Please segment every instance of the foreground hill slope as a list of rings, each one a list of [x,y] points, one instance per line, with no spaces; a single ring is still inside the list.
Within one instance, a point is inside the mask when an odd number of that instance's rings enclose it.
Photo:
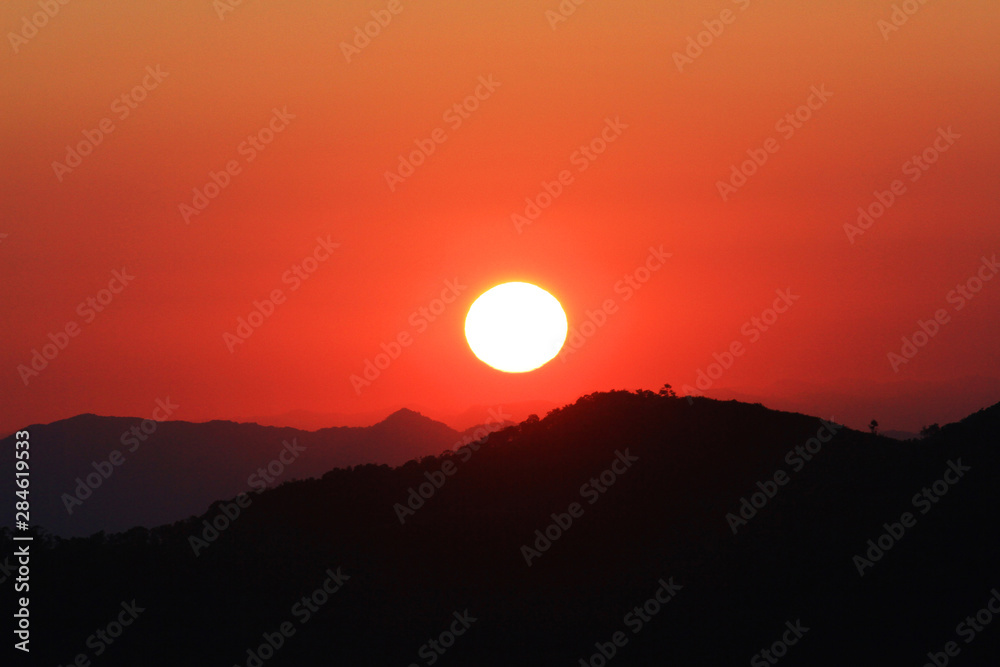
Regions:
[[[1000,405],[981,411],[921,441],[901,442],[848,430],[810,416],[771,411],[757,405],[626,392],[589,395],[546,416],[494,433],[480,447],[413,461],[397,469],[371,465],[339,470],[257,495],[233,520],[219,520],[234,504],[216,504],[204,516],[155,529],[36,545],[34,566],[46,576],[32,599],[39,658],[66,665],[80,652],[95,656],[86,639],[134,598],[146,611],[99,657],[102,665],[443,665],[767,665],[779,655],[786,665],[921,665],[954,640],[965,665],[997,664],[1000,624],[984,627],[968,644],[955,626],[984,607],[1000,580],[1000,504],[998,500]],[[332,593],[314,594],[325,582]]]

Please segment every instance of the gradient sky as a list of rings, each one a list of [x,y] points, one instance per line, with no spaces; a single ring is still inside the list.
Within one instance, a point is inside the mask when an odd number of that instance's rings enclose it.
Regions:
[[[223,13],[210,1],[67,3],[35,31],[24,20],[41,11],[34,1],[10,0],[0,10],[3,103],[0,244],[3,431],[82,413],[147,416],[163,396],[179,404],[175,419],[239,418],[298,409],[356,414],[412,405],[433,415],[538,398],[562,403],[599,389],[694,385],[698,374],[739,340],[745,351],[711,385],[764,396],[800,382],[824,390],[999,378],[1000,280],[990,281],[961,309],[947,296],[1000,250],[1000,125],[1000,5],[993,0],[927,3],[890,31],[894,1],[586,1],[563,21],[552,23],[558,1],[243,2]],[[575,353],[528,374],[501,374],[475,359],[463,338],[463,319],[476,295],[510,279],[538,283],[562,301],[575,328],[610,298],[618,308]],[[287,298],[246,341],[230,350],[223,336],[276,288]],[[359,395],[349,379],[403,331],[414,341]],[[888,356],[941,308],[949,318],[911,360],[894,369]],[[70,322],[80,331],[27,385],[18,369]],[[850,238],[845,228],[898,178],[906,191],[862,234]],[[517,226],[512,218],[566,169],[573,179],[532,224]],[[387,183],[386,174],[436,130],[444,140],[404,182]],[[767,161],[724,201],[717,183],[771,139]],[[185,216],[180,208],[229,164],[237,173],[200,214]],[[403,9],[349,60],[342,45],[389,5]],[[744,328],[787,289],[800,298],[756,339]],[[285,273],[314,253],[319,237],[339,245],[296,290]],[[632,295],[618,284],[660,246],[671,257]],[[71,172],[54,165],[105,120],[114,127]],[[98,314],[85,307],[122,268],[135,278]],[[417,313],[441,295],[448,280],[465,288],[425,329]],[[912,162],[950,128],[951,143],[915,182]],[[591,161],[578,152],[617,120],[616,139]],[[793,132],[778,122],[811,99],[815,107]],[[465,119],[447,111],[478,90],[482,98]],[[244,141],[270,124],[277,131],[260,151]],[[678,57],[703,31],[701,52],[678,68]],[[907,426],[937,420],[937,415],[911,414]],[[969,396],[966,412],[983,406]]]

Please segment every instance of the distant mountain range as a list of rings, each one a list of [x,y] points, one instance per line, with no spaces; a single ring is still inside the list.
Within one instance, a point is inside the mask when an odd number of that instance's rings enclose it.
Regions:
[[[551,667],[555,665],[807,665],[811,667],[949,664],[977,667],[1000,664],[1000,617],[987,610],[1000,585],[1000,403],[913,441],[902,442],[814,417],[730,401],[617,391],[584,396],[574,404],[490,434],[485,442],[403,464],[354,466],[264,491],[240,511],[232,495],[222,494],[202,514],[153,528],[65,541],[35,533],[31,615],[37,664],[66,664],[90,646],[89,638],[135,600],[144,614],[100,656],[100,665],[267,665],[443,665]],[[283,438],[296,437],[320,460],[296,460],[287,475],[300,476],[337,458],[364,458],[378,445],[393,462],[454,437],[454,432],[405,411],[374,428],[315,434],[227,423],[166,423],[109,479],[104,502],[129,503],[141,483],[158,485],[154,496],[173,506],[177,495],[206,494],[217,476],[239,491],[255,467],[278,454]],[[133,421],[84,417],[30,430],[45,466],[79,446],[104,455]],[[112,500],[113,482],[130,487]],[[62,480],[78,475],[79,456]]]
[[[371,463],[400,465],[411,459],[457,448],[466,434],[404,408],[370,427],[338,427],[307,431],[224,421],[193,423],[181,421],[154,422],[141,419],[82,415],[48,424],[28,427],[31,443],[32,523],[64,536],[88,535],[99,531],[116,532],[136,526],[152,527],[204,512],[211,502],[295,479],[318,477],[331,469]],[[0,489],[9,497],[14,497],[14,439],[11,435],[0,443],[7,455],[0,463]],[[13,514],[6,512],[1,525],[12,526]],[[480,437],[489,431],[483,427],[476,435]]]
[[[822,384],[789,380],[777,382],[758,388],[728,388],[710,389],[704,393],[707,397],[725,400],[733,399],[749,403],[758,402],[774,409],[812,414],[834,415],[837,421],[864,430],[872,419],[878,420],[883,431],[894,431],[900,436],[919,433],[920,429],[933,423],[943,424],[959,420],[967,415],[969,406],[990,405],[1000,394],[1000,377],[971,376],[943,381],[926,381],[910,380],[891,382],[875,382],[846,378],[832,378]]]
[[[478,405],[472,406],[459,413],[437,413],[429,408],[422,406],[413,406],[420,414],[430,415],[437,420],[461,432],[489,421],[495,421],[497,414],[502,413],[505,421],[516,423],[523,421],[531,414],[543,415],[558,406],[555,402],[536,400],[508,402],[496,405]],[[316,430],[338,426],[367,426],[383,420],[390,412],[389,410],[354,413],[332,412],[323,412],[304,410],[294,410],[288,412],[272,415],[254,415],[241,420],[262,425],[296,428],[306,430]]]

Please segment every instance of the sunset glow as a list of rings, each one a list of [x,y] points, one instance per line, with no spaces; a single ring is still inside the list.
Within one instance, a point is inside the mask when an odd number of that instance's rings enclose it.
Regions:
[[[483,294],[473,303],[466,318],[465,331],[470,347],[480,360],[501,371],[519,373],[534,370],[554,358],[565,341],[568,327],[566,316],[557,300],[550,293],[532,284],[513,282],[496,286]]]

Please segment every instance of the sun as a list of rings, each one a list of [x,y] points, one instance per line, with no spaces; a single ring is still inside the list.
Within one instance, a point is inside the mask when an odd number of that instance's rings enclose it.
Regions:
[[[559,301],[544,289],[529,283],[511,282],[495,286],[478,297],[469,309],[465,324],[465,334],[473,353],[483,362],[498,370],[510,373],[526,372],[539,368],[557,355],[566,339],[568,328],[567,318]]]

